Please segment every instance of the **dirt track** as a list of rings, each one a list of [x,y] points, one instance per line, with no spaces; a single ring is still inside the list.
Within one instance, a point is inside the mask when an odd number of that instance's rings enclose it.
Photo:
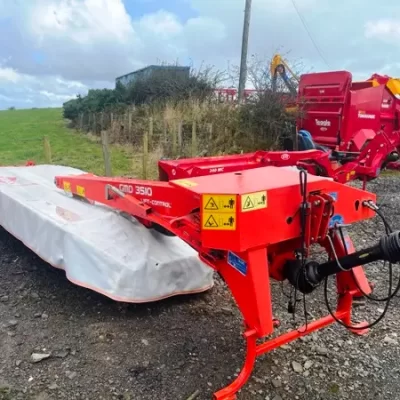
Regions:
[[[0,236],[0,324],[0,399],[78,399],[185,400],[197,390],[201,391],[197,400],[210,399],[215,390],[226,385],[241,366],[243,355],[243,345],[241,337],[241,319],[225,287],[218,280],[214,289],[203,295],[177,298],[155,304],[138,306],[119,304],[88,290],[77,287],[66,280],[63,272],[51,268],[2,230]],[[387,400],[400,399],[400,326],[399,319],[400,299],[395,297],[385,319],[365,337],[354,336],[341,327],[333,326],[289,345],[261,358],[250,382],[240,394],[239,399],[265,400],[294,399],[321,400],[342,399]],[[395,229],[400,229],[399,196],[400,178],[382,177],[369,188],[383,195],[383,210]],[[303,311],[299,305],[295,326],[287,312],[287,298],[282,294],[280,285],[274,285],[274,305],[277,317],[282,318],[282,330],[303,324]],[[382,223],[371,221],[351,230],[352,236],[358,246],[375,242],[382,231]],[[307,308],[312,317],[327,312],[320,290],[307,298]],[[376,295],[385,296],[387,271],[372,265],[367,271],[369,278],[375,281],[381,280]],[[378,317],[383,304],[369,303],[366,308],[356,311],[356,316]],[[51,353],[51,357],[36,363],[31,361],[31,353]]]

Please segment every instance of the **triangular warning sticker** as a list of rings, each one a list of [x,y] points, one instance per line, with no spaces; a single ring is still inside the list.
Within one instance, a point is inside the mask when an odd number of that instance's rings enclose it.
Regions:
[[[214,199],[211,197],[207,203],[204,209],[207,210],[218,210],[218,207]]]
[[[244,210],[249,209],[250,209],[254,208],[254,204],[249,196],[248,196],[245,201],[243,208]]]
[[[206,222],[205,225],[205,227],[209,228],[214,227],[218,227],[218,225],[215,219],[211,214],[210,216]]]

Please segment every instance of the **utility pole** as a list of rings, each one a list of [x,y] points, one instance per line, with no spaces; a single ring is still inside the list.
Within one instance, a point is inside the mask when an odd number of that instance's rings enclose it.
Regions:
[[[238,97],[239,103],[241,103],[243,99],[244,92],[247,79],[247,56],[248,46],[249,32],[250,22],[251,8],[252,0],[246,0],[244,16],[243,36],[242,41],[241,61],[239,82]]]

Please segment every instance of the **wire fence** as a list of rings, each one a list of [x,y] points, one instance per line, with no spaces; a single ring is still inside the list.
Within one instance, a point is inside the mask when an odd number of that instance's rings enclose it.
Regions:
[[[151,175],[150,170],[154,169],[157,160],[163,158],[174,159],[240,152],[236,142],[239,133],[231,123],[225,121],[209,122],[200,118],[192,118],[166,117],[160,114],[152,116],[139,115],[131,110],[120,114],[110,112],[92,113],[81,113],[74,126],[77,131],[96,136],[102,143],[106,174],[112,175],[109,146],[115,144],[130,147],[132,152],[136,155],[135,159],[142,165],[142,178],[147,179]],[[256,147],[256,138],[250,135],[246,139],[247,144]]]
[[[215,143],[219,149],[221,142],[225,143],[235,136],[231,127],[213,123],[194,118],[189,120],[185,118],[163,118],[159,116],[138,116],[132,112],[118,114],[102,112],[103,113],[82,113],[79,118],[79,122],[75,126],[79,131],[90,133],[96,136],[101,136],[101,131],[107,131],[110,143],[128,144],[138,148],[143,148],[143,140],[146,134],[150,151],[161,146],[165,157],[192,157],[205,152],[211,153],[217,149],[211,147]]]
[[[81,133],[86,134],[102,144],[105,163],[109,162],[109,146],[121,146],[130,152],[129,156],[136,165],[132,170],[138,171],[138,164],[142,166],[141,177],[145,179],[154,176],[158,159],[176,159],[241,153],[253,151],[257,149],[278,149],[282,138],[292,135],[291,126],[286,120],[281,120],[281,107],[268,103],[270,109],[271,118],[265,116],[265,110],[241,109],[229,104],[216,105],[189,102],[180,104],[170,104],[161,107],[151,106],[127,106],[118,111],[82,112],[71,122],[70,126]],[[106,173],[112,174],[111,166],[105,165]]]
[[[2,149],[1,166],[18,166],[26,164],[44,163],[51,164],[53,160],[52,151],[49,138],[48,136],[35,136],[37,137],[26,138],[22,138],[7,140],[7,146]]]
[[[155,129],[155,120],[150,116],[141,127],[141,133],[134,130],[137,126],[131,125],[131,129],[127,129],[126,136],[121,138],[125,126],[117,130],[115,126],[108,129],[101,129],[100,134],[105,165],[105,170],[107,175],[111,175],[111,164],[109,146],[112,144],[123,144],[132,146],[132,153],[137,156],[134,158],[142,167],[142,173],[141,178],[146,179],[153,174],[150,171],[158,159],[165,158],[170,158],[174,159],[186,157],[194,157],[204,155],[208,151],[199,151],[199,145],[204,148],[203,140],[199,141],[198,132],[198,126],[195,120],[188,124],[180,120],[173,129],[167,124],[160,129]],[[93,134],[98,135],[98,132],[92,131]]]

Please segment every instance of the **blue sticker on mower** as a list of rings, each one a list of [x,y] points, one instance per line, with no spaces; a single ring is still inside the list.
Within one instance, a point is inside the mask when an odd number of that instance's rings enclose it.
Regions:
[[[245,275],[247,274],[247,264],[245,261],[235,254],[231,252],[228,252],[228,264],[230,265],[242,274]]]
[[[344,220],[342,216],[337,214],[332,217],[331,218],[329,224],[329,228],[334,227],[334,226],[336,223],[340,225],[344,224]]]
[[[336,192],[332,192],[328,194],[335,200],[336,202],[338,198],[338,193]]]

